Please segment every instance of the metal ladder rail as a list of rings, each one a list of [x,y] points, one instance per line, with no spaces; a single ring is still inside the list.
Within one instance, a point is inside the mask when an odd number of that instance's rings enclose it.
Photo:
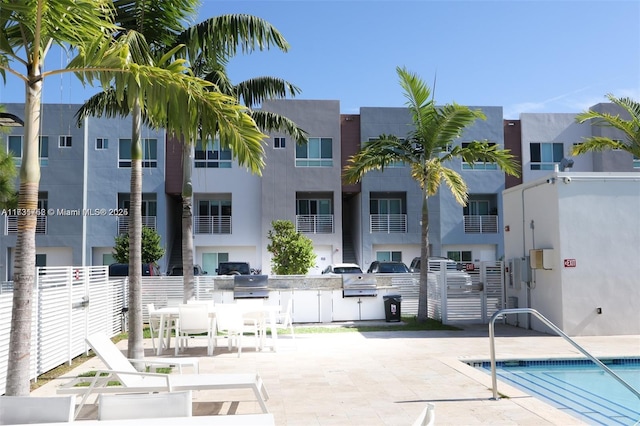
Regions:
[[[492,380],[493,400],[498,400],[495,352],[495,345],[494,324],[496,319],[503,315],[511,314],[528,313],[534,315],[548,326],[557,334],[562,337],[583,354],[607,373],[633,393],[636,397],[640,399],[640,393],[599,360],[589,353],[549,320],[536,310],[531,308],[512,308],[498,311],[492,315],[489,324],[490,350],[491,362],[491,374]]]

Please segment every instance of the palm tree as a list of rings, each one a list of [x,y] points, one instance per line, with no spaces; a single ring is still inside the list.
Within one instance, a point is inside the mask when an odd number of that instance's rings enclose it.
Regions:
[[[138,63],[146,63],[161,66],[172,59],[179,61],[187,59],[193,62],[206,57],[223,58],[236,53],[239,46],[244,52],[256,48],[267,48],[273,44],[285,51],[288,47],[286,40],[269,24],[259,18],[246,15],[228,15],[210,19],[192,27],[184,29],[184,23],[197,5],[198,0],[182,0],[179,4],[172,0],[150,2],[141,0],[116,2],[116,22],[122,26],[122,32],[115,37],[133,40],[130,44],[138,54],[134,59]],[[224,145],[232,148],[234,158],[258,175],[263,167],[263,147],[252,132],[230,132],[231,125],[220,117],[213,116],[204,109],[198,111],[188,110],[190,115],[186,122],[183,116],[184,107],[174,101],[171,108],[172,113],[166,116],[164,122],[151,118],[152,110],[144,107],[143,100],[132,105],[128,92],[118,93],[117,88],[112,88],[89,99],[77,114],[79,120],[88,115],[133,115],[130,207],[129,304],[129,323],[128,356],[136,359],[143,355],[142,336],[140,254],[142,181],[141,174],[142,151],[140,142],[141,120],[159,127],[165,127],[170,134],[179,135],[190,145],[198,138],[204,140],[218,136]],[[185,284],[184,299],[189,300],[193,291],[192,265],[183,269]],[[251,117],[243,111],[242,117],[255,126]],[[211,93],[221,95],[214,85],[209,85]],[[192,126],[184,131],[184,123]],[[158,106],[147,101],[147,105]]]
[[[621,131],[625,136],[627,140],[616,140],[600,136],[594,136],[587,138],[580,144],[574,146],[572,151],[573,155],[578,155],[593,151],[602,151],[610,149],[615,149],[627,151],[636,158],[640,158],[640,103],[628,98],[617,98],[611,94],[607,94],[609,101],[618,106],[629,115],[630,119],[625,119],[617,115],[590,110],[577,115],[576,120],[579,123],[584,123],[590,121],[597,126],[610,127]]]
[[[276,113],[262,110],[253,110],[254,106],[261,103],[267,99],[280,99],[300,93],[300,89],[287,81],[274,77],[260,77],[247,80],[235,85],[230,81],[223,65],[226,61],[227,52],[219,52],[218,57],[214,58],[199,57],[192,67],[194,74],[199,76],[212,83],[223,93],[232,96],[249,109],[248,113],[262,131],[281,131],[287,133],[298,143],[306,143],[306,132],[289,119]],[[183,266],[184,300],[192,299],[194,292],[193,263],[193,248],[192,171],[193,161],[191,144],[182,144],[183,167],[182,200],[182,260]]]
[[[344,180],[348,183],[357,183],[370,170],[382,170],[391,163],[402,162],[410,167],[411,175],[418,183],[422,191],[421,232],[421,265],[427,265],[429,241],[428,237],[429,225],[428,198],[437,194],[441,184],[445,183],[458,203],[465,205],[468,197],[467,186],[458,172],[446,167],[448,161],[458,157],[471,165],[478,161],[495,163],[507,173],[517,175],[516,164],[508,150],[501,149],[487,141],[473,141],[464,147],[456,146],[448,152],[447,148],[462,132],[477,119],[486,119],[481,110],[474,110],[454,103],[436,107],[429,88],[417,75],[399,67],[396,70],[413,120],[414,128],[404,140],[392,135],[382,135],[374,141],[368,142],[355,154],[349,159],[343,173]],[[428,268],[422,266],[420,273],[418,320],[427,321],[427,276]]]
[[[6,146],[0,142],[0,209],[15,208],[17,200],[17,195],[15,191],[15,179],[17,172],[13,156],[6,150]],[[9,127],[5,127],[0,123],[0,133],[8,133]],[[6,115],[4,106],[0,106],[0,114]]]
[[[170,63],[164,58],[164,69],[151,66],[149,62],[132,63],[131,59],[141,55],[142,40],[123,37],[114,41],[113,35],[118,33],[118,28],[113,23],[113,6],[111,0],[32,0],[28,2],[3,2],[0,11],[0,72],[4,77],[7,72],[21,79],[25,85],[24,143],[20,177],[18,208],[36,212],[40,174],[38,148],[38,133],[40,126],[40,110],[43,82],[46,77],[65,72],[74,72],[87,83],[99,80],[103,85],[113,81],[118,100],[125,101],[123,94],[126,87],[130,109],[144,99],[150,105],[154,122],[164,122],[169,111],[183,121],[181,125],[176,124],[171,130],[187,133],[195,128],[191,113],[195,111],[207,111],[210,122],[204,129],[211,128],[214,121],[232,139],[246,138],[252,140],[256,151],[260,151],[262,135],[257,129],[254,122],[231,97],[204,90],[204,81],[187,75],[183,62],[177,61]],[[6,388],[6,395],[29,395],[29,382],[31,334],[32,291],[35,280],[35,215],[23,215],[18,218],[18,231],[15,256],[13,301]],[[73,50],[77,55],[66,68],[43,71],[45,57],[53,43]]]

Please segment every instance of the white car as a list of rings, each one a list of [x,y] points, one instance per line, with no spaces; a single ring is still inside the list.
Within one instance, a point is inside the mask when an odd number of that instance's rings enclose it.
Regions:
[[[359,266],[359,265],[352,263],[336,263],[338,264],[333,264],[326,267],[322,272],[322,274],[332,273],[337,274],[362,274],[363,272]]]

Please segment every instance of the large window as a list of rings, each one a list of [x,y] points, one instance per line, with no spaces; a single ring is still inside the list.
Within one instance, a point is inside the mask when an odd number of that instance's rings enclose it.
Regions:
[[[200,141],[197,142],[194,155],[194,164],[195,168],[232,168],[232,159],[231,150],[221,148],[219,140],[215,139],[214,141],[209,140],[204,146]]]
[[[386,262],[389,261],[402,262],[402,252],[400,251],[377,251],[376,254],[376,260],[382,262],[382,261]]]
[[[564,156],[564,148],[563,143],[530,143],[530,170],[553,170],[555,164],[560,162]]]
[[[8,151],[12,153],[16,166],[20,166],[21,164],[23,152],[22,150],[23,140],[23,135],[9,135],[8,138]],[[39,147],[39,151],[40,165],[44,166],[48,165],[48,136],[40,136]]]
[[[477,160],[473,164],[462,161],[462,169],[467,170],[497,170],[497,164],[492,162],[487,162],[483,160]],[[467,148],[471,142],[463,142],[461,145],[462,148]],[[495,145],[494,143],[490,145]]]
[[[402,214],[402,199],[370,199],[370,214]]]
[[[470,251],[459,251],[455,250],[457,251],[447,251],[447,257],[458,262],[472,262],[473,258],[472,257],[472,252]]]
[[[143,152],[142,159],[142,167],[151,168],[157,168],[157,139],[142,139],[141,143]],[[119,139],[119,160],[118,167],[131,167],[131,139]]]
[[[231,234],[232,200],[214,199],[212,200],[198,200],[198,214],[195,218],[194,222],[195,228],[195,233],[216,234]]]
[[[332,150],[332,138],[308,138],[308,144],[296,144],[296,167],[333,167]]]

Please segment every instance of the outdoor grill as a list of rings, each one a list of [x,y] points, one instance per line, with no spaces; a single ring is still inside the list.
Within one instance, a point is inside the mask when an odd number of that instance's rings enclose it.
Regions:
[[[269,294],[267,283],[268,283],[268,275],[234,275],[234,299],[261,298],[267,298]]]
[[[375,277],[371,274],[343,274],[343,297],[373,297],[377,296],[377,287]]]

